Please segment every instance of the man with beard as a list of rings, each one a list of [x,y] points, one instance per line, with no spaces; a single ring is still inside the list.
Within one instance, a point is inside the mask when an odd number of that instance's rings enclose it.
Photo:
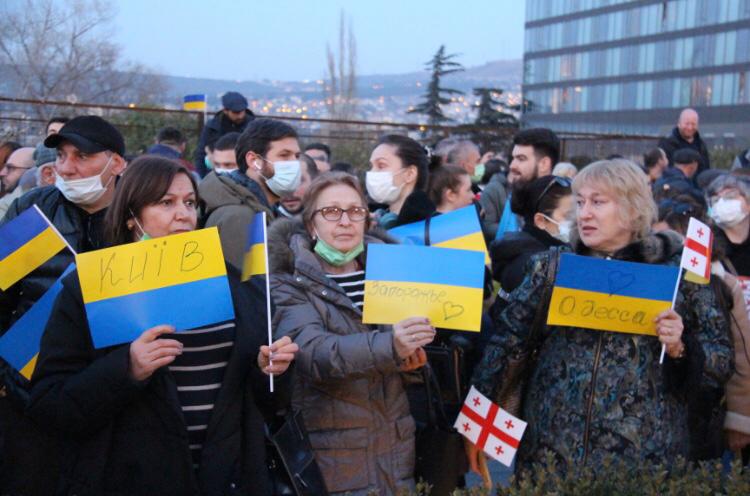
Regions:
[[[302,199],[308,187],[313,179],[318,176],[319,172],[316,161],[304,152],[299,157],[301,168],[301,181],[299,187],[291,194],[282,196],[276,208],[277,218],[284,217],[290,218],[300,214],[303,208]]]

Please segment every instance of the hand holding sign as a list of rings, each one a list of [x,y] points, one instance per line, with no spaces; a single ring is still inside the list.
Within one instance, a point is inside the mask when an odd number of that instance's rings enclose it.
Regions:
[[[684,345],[681,338],[684,328],[682,318],[672,308],[663,312],[655,319],[657,334],[661,343],[666,347],[666,352],[673,358],[677,358],[684,350]]]
[[[421,317],[413,317],[394,324],[393,329],[393,342],[394,348],[397,354],[403,361],[416,352],[416,350],[432,342],[436,331],[430,324],[428,319]]]
[[[129,352],[130,358],[129,374],[135,381],[142,381],[147,379],[158,369],[173,362],[176,357],[182,353],[183,345],[178,341],[171,339],[158,339],[160,335],[176,332],[172,326],[160,325],[144,331],[139,338],[131,343]]]

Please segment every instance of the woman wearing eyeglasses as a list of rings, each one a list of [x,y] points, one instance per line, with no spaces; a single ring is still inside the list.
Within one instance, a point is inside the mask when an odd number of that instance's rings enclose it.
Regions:
[[[293,406],[302,413],[316,457],[330,493],[369,494],[394,494],[403,489],[413,488],[415,427],[400,373],[422,366],[427,361],[422,347],[434,340],[435,330],[426,318],[415,316],[391,326],[370,326],[362,323],[365,261],[364,251],[368,244],[385,242],[383,236],[367,231],[369,220],[366,200],[357,179],[349,174],[333,172],[316,177],[305,194],[302,220],[279,220],[270,228],[269,239],[272,296],[276,306],[275,327],[278,336],[290,336],[299,347],[293,393]]]
[[[525,265],[534,254],[545,251],[554,246],[561,246],[568,243],[572,225],[573,199],[571,189],[571,179],[557,176],[548,175],[523,184],[518,188],[514,188],[511,204],[512,211],[524,218],[524,228],[519,232],[508,233],[501,239],[492,243],[490,249],[494,278],[501,283],[501,289],[508,294],[520,285],[525,275]]]

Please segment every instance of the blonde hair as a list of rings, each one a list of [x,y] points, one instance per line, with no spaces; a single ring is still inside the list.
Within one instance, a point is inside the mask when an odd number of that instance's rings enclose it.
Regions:
[[[575,177],[572,184],[572,191],[575,196],[583,186],[597,186],[607,191],[620,206],[618,210],[622,224],[631,230],[633,241],[644,239],[650,233],[652,224],[657,221],[657,210],[649,184],[647,176],[640,168],[630,161],[621,159],[596,161],[582,169]]]

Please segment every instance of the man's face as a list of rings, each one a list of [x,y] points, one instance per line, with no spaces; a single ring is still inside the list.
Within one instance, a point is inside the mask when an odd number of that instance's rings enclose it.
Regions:
[[[261,161],[263,165],[262,168],[262,175],[270,179],[275,173],[273,162],[297,160],[301,152],[297,139],[292,137],[288,137],[270,143],[269,150],[265,157],[266,161]]]
[[[472,177],[475,173],[475,169],[481,158],[478,148],[472,148],[464,154],[463,159],[459,165],[461,167]]]
[[[124,165],[120,160],[110,162],[111,152],[106,151],[90,154],[82,152],[69,142],[64,142],[57,148],[57,159],[55,163],[55,172],[64,180],[70,180],[81,179],[103,174],[101,180],[104,185],[111,183],[112,177],[121,173]],[[104,170],[109,162],[109,166],[106,171]]]
[[[3,168],[0,171],[0,188],[3,193],[9,193],[15,190],[22,175],[33,166],[33,153],[34,149],[25,147],[14,151],[9,157]]]
[[[686,141],[692,141],[698,129],[699,120],[698,115],[694,110],[686,110],[681,113],[677,126],[680,134]]]
[[[237,111],[237,112],[228,109],[224,109],[224,114],[235,124],[240,124],[245,118],[246,114],[246,110]]]
[[[532,145],[514,145],[512,152],[512,160],[509,168],[508,179],[509,183],[513,184],[517,181],[522,181],[527,182],[539,177],[539,162],[535,153]]]
[[[303,207],[302,199],[307,189],[311,182],[311,178],[306,165],[301,161],[302,168],[301,171],[301,180],[300,185],[292,195],[282,197],[280,201],[285,210],[291,214],[295,215],[301,212]]]
[[[58,122],[54,122],[49,124],[46,131],[46,135],[49,136],[53,134],[57,134],[64,125],[64,123]]]
[[[682,163],[681,168],[685,174],[688,178],[692,178],[694,176],[698,169],[698,162],[692,162],[688,164],[683,164]]]
[[[215,170],[233,170],[238,168],[236,161],[236,155],[233,149],[226,150],[214,150],[212,157],[212,161]]]
[[[309,156],[315,161],[318,171],[322,173],[330,171],[331,167],[328,157],[324,150],[312,149],[308,149],[305,153]]]

